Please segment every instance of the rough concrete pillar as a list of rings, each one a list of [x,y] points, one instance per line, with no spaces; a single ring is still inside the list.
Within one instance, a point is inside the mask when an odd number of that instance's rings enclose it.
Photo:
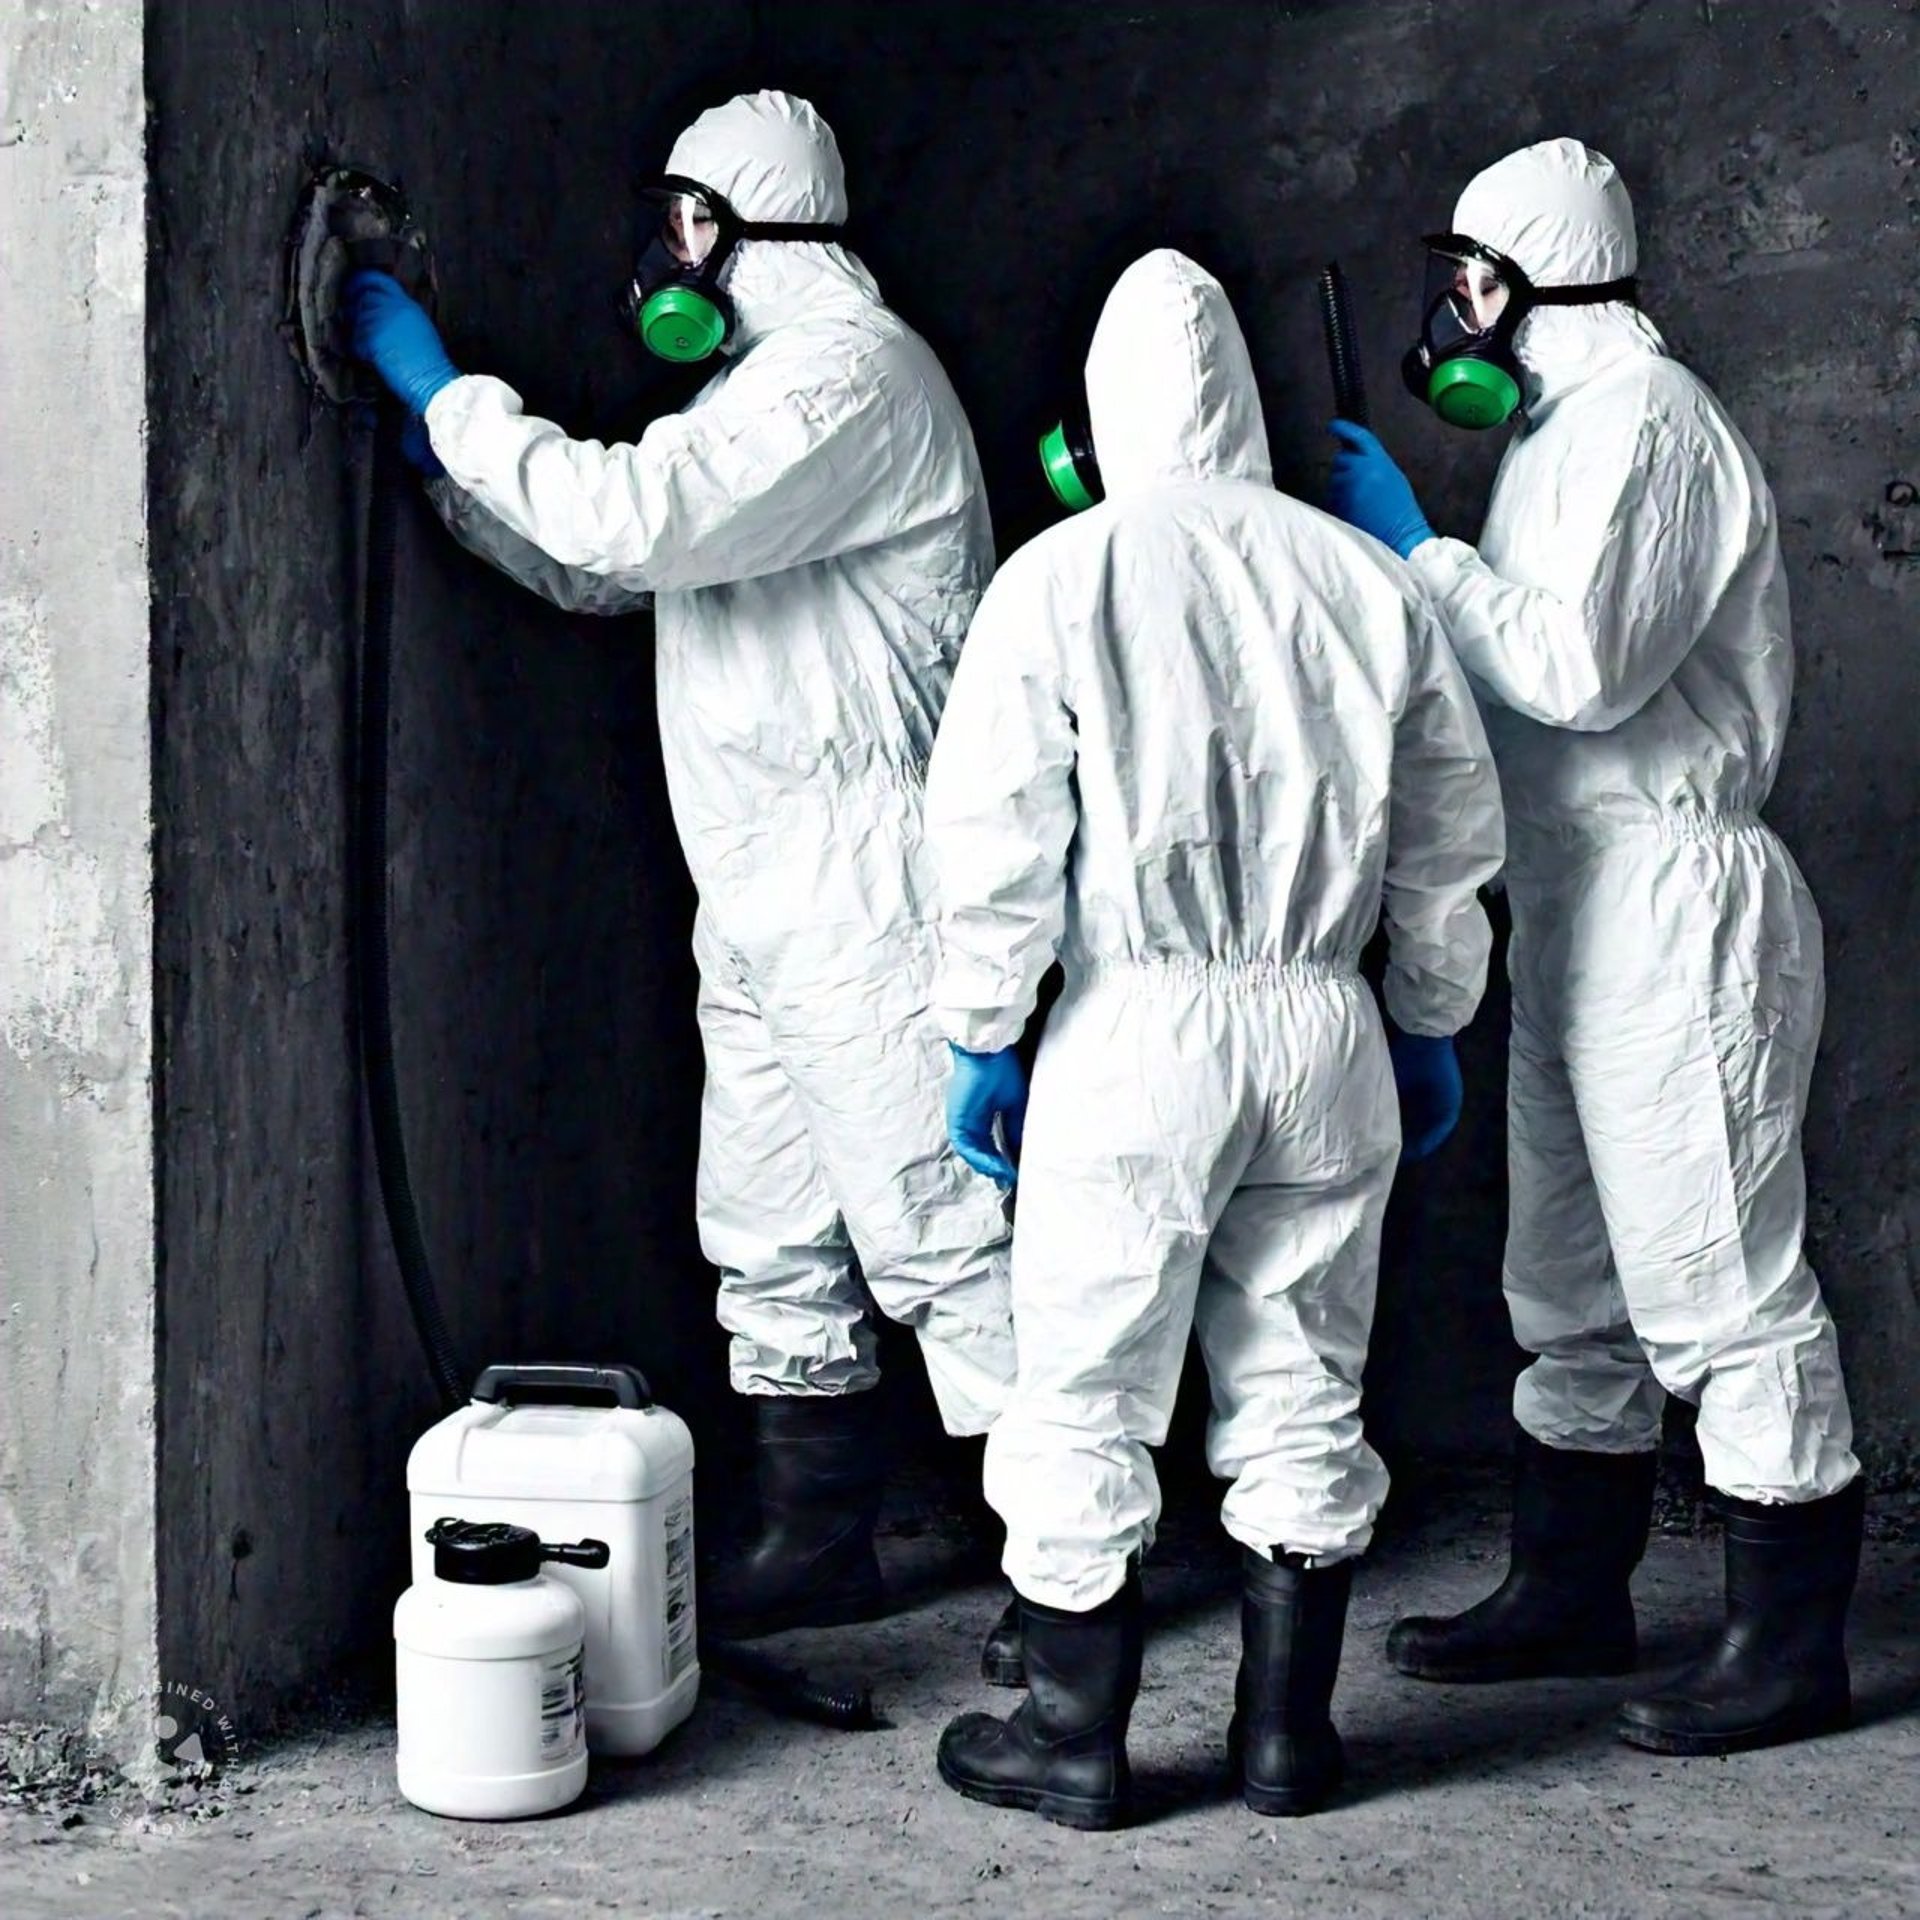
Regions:
[[[141,6],[128,0],[82,7],[0,0],[0,414],[8,440],[0,487],[0,1313],[0,1712],[91,1722],[106,1743],[131,1753],[156,1679],[153,1156],[148,598],[144,513],[145,168]]]

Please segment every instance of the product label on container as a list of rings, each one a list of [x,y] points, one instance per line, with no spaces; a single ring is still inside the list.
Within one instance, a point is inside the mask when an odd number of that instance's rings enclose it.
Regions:
[[[665,1540],[665,1627],[663,1651],[664,1683],[670,1687],[694,1662],[696,1655],[696,1622],[693,1583],[693,1508],[690,1494],[675,1499],[666,1508],[662,1521]]]
[[[546,1657],[541,1666],[541,1759],[544,1765],[564,1765],[585,1749],[583,1649],[575,1649]]]

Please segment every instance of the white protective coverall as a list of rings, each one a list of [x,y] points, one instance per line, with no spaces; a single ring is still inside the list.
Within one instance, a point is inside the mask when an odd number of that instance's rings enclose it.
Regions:
[[[854,1393],[878,1377],[859,1281],[888,1316],[915,1327],[944,1423],[955,1434],[986,1430],[1013,1374],[1005,1217],[995,1190],[950,1152],[942,1123],[948,1055],[929,1006],[936,952],[922,815],[924,770],[968,621],[992,566],[988,510],[967,420],[932,351],[883,304],[866,269],[836,243],[743,241],[723,282],[739,317],[729,362],[683,412],[653,422],[633,446],[571,440],[496,379],[465,376],[440,390],[425,418],[447,476],[435,500],[462,542],[566,608],[620,613],[654,598],[659,719],[674,816],[701,903],[695,929],[706,1067],[697,1203],[703,1249],[722,1271],[719,1318],[730,1332],[732,1385],[744,1394]],[[751,220],[838,222],[847,216],[842,162],[830,130],[805,101],[764,92],[704,113],[673,147],[666,171],[698,179]]]
[[[1497,779],[1467,684],[1406,568],[1380,546],[1273,488],[1264,424],[1244,338],[1219,283],[1182,255],[1161,250],[1129,267],[1106,300],[1085,371],[1090,420],[1106,501],[1031,542],[1000,570],[974,623],[929,776],[929,822],[941,878],[943,960],[936,999],[950,1039],[979,1052],[1016,1039],[1057,949],[1067,980],[1038,1050],[1021,1163],[1013,1260],[1019,1383],[987,1446],[986,1494],[1008,1527],[1005,1567],[1022,1597],[1077,1611],[1097,1606],[1121,1586],[1128,1557],[1152,1538],[1160,1497],[1148,1450],[1166,1437],[1189,1326],[1197,1326],[1213,1385],[1209,1462],[1228,1481],[1223,1523],[1242,1544],[1338,1560],[1364,1550],[1387,1483],[1358,1411],[1384,1208],[1399,1149],[1398,1109],[1382,1024],[1356,962],[1384,907],[1391,944],[1388,1011],[1411,1034],[1450,1035],[1472,1016],[1483,987],[1491,935],[1475,891],[1501,863]]]
[[[1513,1021],[1509,1105],[1511,1214],[1504,1283],[1517,1339],[1537,1356],[1515,1388],[1517,1422],[1548,1447],[1624,1453],[1657,1445],[1661,1385],[1699,1403],[1698,1435],[1710,1484],[1744,1499],[1791,1503],[1833,1494],[1857,1472],[1834,1331],[1802,1249],[1806,1195],[1799,1137],[1824,1004],[1821,923],[1795,861],[1757,815],[1774,781],[1792,694],[1790,625],[1774,503],[1754,455],[1718,402],[1635,309],[1619,304],[1536,310],[1517,331],[1532,423],[1505,455],[1477,550],[1452,538],[1426,541],[1411,555],[1481,696],[1508,809]],[[1602,283],[1636,269],[1632,207],[1612,164],[1575,141],[1558,139],[1519,151],[1474,179],[1458,202],[1454,228],[1502,251],[1540,285]]]

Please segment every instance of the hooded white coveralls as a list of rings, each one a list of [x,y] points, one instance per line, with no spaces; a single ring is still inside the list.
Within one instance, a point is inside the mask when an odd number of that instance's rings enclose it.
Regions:
[[[1387,1007],[1409,1033],[1450,1035],[1471,1017],[1482,991],[1491,937],[1475,889],[1499,868],[1503,836],[1495,773],[1466,681],[1405,567],[1376,544],[1273,488],[1264,426],[1244,339],[1219,283],[1181,255],[1162,250],[1128,268],[1104,305],[1085,382],[1106,501],[1036,539],[1006,563],[981,602],[929,776],[929,821],[941,879],[943,957],[937,1004],[953,1041],[986,1052],[1017,1038],[1058,948],[1067,983],[1039,1047],[1021,1163],[1013,1262],[1019,1382],[987,1449],[986,1494],[1008,1527],[1005,1567],[1021,1596],[1076,1611],[1095,1607],[1122,1585],[1128,1556],[1152,1538],[1160,1496],[1147,1449],[1165,1439],[1189,1326],[1197,1326],[1213,1386],[1209,1462],[1230,1482],[1223,1523],[1241,1543],[1337,1560],[1364,1549],[1387,1484],[1358,1412],[1383,1212],[1400,1145],[1397,1103],[1381,1021],[1355,964],[1384,906],[1391,944]]]
[[[1710,1484],[1743,1499],[1795,1503],[1835,1493],[1858,1471],[1834,1331],[1802,1249],[1806,1195],[1799,1137],[1824,1004],[1821,923],[1795,861],[1757,815],[1774,781],[1792,694],[1790,625],[1774,503],[1754,455],[1717,401],[1630,306],[1537,309],[1517,331],[1532,423],[1505,455],[1478,548],[1434,538],[1411,555],[1480,694],[1508,808],[1513,1021],[1509,1102],[1511,1214],[1504,1283],[1517,1339],[1537,1356],[1515,1388],[1517,1422],[1544,1445],[1610,1453],[1654,1448],[1663,1386],[1699,1403],[1698,1435]],[[1457,205],[1454,228],[1506,254],[1540,285],[1598,284],[1635,271],[1631,204],[1611,162],[1568,139],[1521,150],[1474,179]]]
[[[651,423],[637,444],[605,447],[523,414],[519,397],[499,380],[465,376],[440,390],[425,420],[447,474],[435,501],[462,542],[565,608],[617,613],[654,600],[663,752],[678,833],[701,899],[695,932],[706,1070],[697,1202],[703,1249],[722,1271],[719,1318],[732,1335],[731,1383],[748,1394],[856,1392],[878,1377],[859,1279],[888,1316],[915,1327],[944,1424],[956,1434],[986,1430],[1013,1372],[1005,1219],[995,1191],[950,1152],[942,1123],[948,1055],[930,1008],[935,946],[922,815],[924,769],[967,625],[992,564],[987,506],[967,421],[932,351],[886,307],[866,270],[837,244],[744,241],[724,283],[739,316],[730,361],[683,412]],[[805,101],[764,92],[704,113],[673,147],[666,170],[701,181],[750,219],[838,223],[847,215],[842,163],[831,132]]]

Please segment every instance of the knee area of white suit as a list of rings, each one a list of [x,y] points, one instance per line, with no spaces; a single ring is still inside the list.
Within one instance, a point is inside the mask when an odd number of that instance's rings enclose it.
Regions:
[[[923,1330],[919,1340],[929,1384],[944,1431],[954,1438],[968,1438],[990,1433],[999,1425],[1012,1393],[1017,1362],[1011,1338],[979,1340],[964,1344],[930,1336]]]
[[[1608,1279],[1609,1251],[1604,1243],[1571,1255],[1564,1239],[1557,1241],[1550,1255],[1521,1257],[1502,1269],[1502,1293],[1518,1338],[1523,1325],[1546,1339],[1564,1336],[1571,1327],[1601,1331],[1617,1323],[1625,1308],[1621,1295]]]
[[[1754,1409],[1763,1419],[1770,1410],[1809,1405],[1845,1404],[1846,1394],[1832,1322],[1822,1316],[1760,1327],[1743,1315],[1723,1332],[1707,1324],[1680,1332],[1642,1333],[1642,1342],[1653,1377],[1670,1393],[1704,1409],[1711,1402],[1726,1410]]]
[[[1221,1504],[1222,1526],[1239,1544],[1262,1551],[1270,1549],[1334,1560],[1365,1552],[1390,1487],[1386,1470],[1369,1449],[1369,1457],[1305,1480],[1272,1476],[1244,1477],[1230,1487]]]
[[[720,1271],[722,1287],[740,1291],[773,1291],[817,1285],[822,1269],[848,1273],[853,1263],[853,1252],[837,1222],[824,1219],[785,1233],[768,1231],[766,1222],[756,1219],[736,1223],[702,1215],[698,1240],[704,1258]]]
[[[993,1198],[969,1192],[955,1196],[948,1204],[878,1225],[868,1218],[849,1215],[851,1241],[871,1291],[888,1293],[900,1302],[902,1313],[965,1289],[1006,1284],[1011,1265],[1011,1228],[995,1191]]]
[[[1657,1451],[1661,1434],[1663,1395],[1651,1376],[1643,1372],[1636,1378],[1628,1373],[1547,1376],[1545,1380],[1534,1378],[1543,1363],[1537,1362],[1517,1378],[1511,1407],[1516,1425],[1545,1448],[1611,1455]]]
[[[936,1410],[941,1420],[943,1434],[951,1440],[969,1440],[982,1438],[990,1433],[999,1416],[999,1409],[975,1403],[951,1406],[941,1403],[936,1395]]]
[[[1003,1450],[996,1446],[1005,1417],[989,1431],[983,1483],[984,1498],[1007,1526],[1010,1553],[1023,1541],[1041,1565],[1051,1568],[1136,1549],[1151,1541],[1161,1510],[1160,1490],[1150,1460],[1143,1449],[1137,1461],[1077,1460],[1013,1447]]]
[[[1133,1563],[1144,1555],[1151,1539],[1143,1535],[1128,1544],[1107,1547],[1097,1555],[1082,1555],[1069,1562],[1054,1554],[1019,1547],[1010,1531],[1001,1569],[1018,1595],[1024,1600],[1066,1612],[1087,1613],[1112,1599],[1125,1584]]]
[[[987,1328],[1008,1321],[1012,1309],[1009,1264],[1002,1250],[974,1245],[948,1263],[944,1257],[939,1271],[929,1273],[924,1262],[861,1263],[866,1287],[879,1309],[893,1322],[921,1331],[930,1324]]]
[[[849,1280],[817,1270],[812,1273],[752,1279],[727,1275],[716,1293],[715,1314],[720,1325],[730,1333],[787,1347],[797,1342],[838,1342],[854,1340],[867,1322],[867,1306]]]

